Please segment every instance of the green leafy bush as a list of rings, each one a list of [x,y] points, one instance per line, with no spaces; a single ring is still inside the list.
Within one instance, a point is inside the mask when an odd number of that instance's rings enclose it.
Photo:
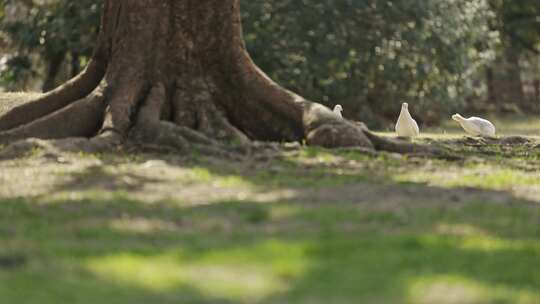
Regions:
[[[379,116],[394,117],[401,101],[410,102],[413,110],[423,121],[434,121],[453,108],[463,104],[467,96],[482,94],[482,83],[479,79],[482,66],[494,57],[493,47],[498,41],[498,34],[487,27],[494,15],[484,0],[440,0],[420,1],[398,0],[394,1],[310,0],[276,0],[271,1],[244,1],[245,29],[248,46],[256,62],[275,79],[284,85],[309,97],[331,106],[337,102],[345,105],[345,114],[352,118],[373,122],[373,112]]]

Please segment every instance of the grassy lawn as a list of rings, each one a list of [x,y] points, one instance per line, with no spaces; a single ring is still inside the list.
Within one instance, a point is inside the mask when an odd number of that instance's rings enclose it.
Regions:
[[[199,155],[190,156],[118,153],[103,155],[65,153],[53,154],[36,149],[21,157],[0,159],[0,303],[131,303],[509,303],[540,303],[540,149],[532,145],[508,147],[448,143],[463,159],[454,161],[382,153],[374,156],[352,151],[332,151],[310,148],[290,151],[271,159],[236,161],[209,159]],[[503,133],[540,134],[540,125],[535,120],[505,119]],[[430,131],[438,134],[447,129],[447,135],[427,135],[441,142],[463,136],[448,125]]]

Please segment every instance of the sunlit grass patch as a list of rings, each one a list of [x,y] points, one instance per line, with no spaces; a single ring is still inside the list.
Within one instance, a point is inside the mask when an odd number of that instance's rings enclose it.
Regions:
[[[504,251],[509,253],[513,251],[525,254],[531,253],[530,254],[533,259],[536,253],[540,253],[540,240],[526,238],[514,240],[505,238],[497,235],[487,235],[482,232],[474,233],[470,231],[468,235],[464,236],[449,235],[448,233],[434,234],[428,234],[424,235],[419,238],[423,244],[431,246],[438,246],[442,244],[449,245],[461,250],[468,251],[483,252],[487,253],[491,252]],[[540,260],[535,261],[540,263]]]
[[[435,186],[452,187],[462,187],[481,188],[497,190],[510,190],[517,185],[526,186],[540,186],[540,174],[532,172],[524,172],[520,170],[510,168],[506,168],[496,165],[482,165],[484,164],[457,168],[453,166],[442,167],[436,170],[412,170],[394,175],[394,180],[401,182],[420,182]]]
[[[0,257],[24,255],[28,263],[5,274],[0,265],[0,295],[8,299],[21,299],[21,293],[14,292],[24,286],[41,286],[27,292],[29,298],[40,299],[40,303],[55,303],[67,297],[74,303],[102,302],[116,294],[116,303],[145,303],[150,300],[163,302],[212,303],[216,301],[242,303],[342,303],[357,302],[398,303],[437,300],[443,302],[457,298],[440,292],[445,291],[459,295],[458,299],[490,303],[492,299],[506,303],[538,298],[532,287],[540,283],[540,277],[531,270],[540,267],[539,229],[534,225],[540,218],[540,212],[536,209],[473,202],[452,208],[405,206],[385,211],[372,210],[368,205],[343,204],[335,201],[317,205],[287,201],[260,204],[253,202],[224,201],[203,206],[185,206],[165,201],[150,204],[120,196],[107,200],[105,196],[97,195],[90,199],[44,203],[37,200],[0,201],[0,234],[15,229],[8,250],[0,250]]]
[[[302,275],[309,263],[309,259],[304,254],[306,245],[299,243],[286,243],[279,241],[267,241],[248,246],[234,247],[230,249],[226,248],[196,255],[184,253],[181,248],[157,255],[118,254],[88,259],[85,263],[88,270],[100,276],[103,280],[125,285],[132,285],[159,292],[166,292],[182,286],[188,286],[197,290],[209,297],[249,302],[262,299],[272,294],[287,291],[288,281]]]
[[[353,151],[340,151],[334,154],[331,150],[320,148],[311,147],[301,150],[297,153],[287,154],[284,158],[275,160],[266,166],[256,168],[248,175],[259,186],[278,188],[277,187],[297,188],[304,187],[317,188],[338,186],[358,182],[365,182],[371,180],[375,177],[366,164],[373,158],[365,154]]]
[[[316,147],[307,147],[302,149],[296,154],[292,157],[288,158],[297,162],[306,163],[310,163],[329,164],[336,161],[337,157],[331,150],[324,149]]]
[[[540,300],[540,293],[530,289],[517,289],[505,286],[504,284],[491,284],[476,280],[457,274],[448,274],[446,275],[422,275],[410,280],[408,302],[420,304],[429,304],[433,303],[444,304],[472,304],[505,303],[528,304],[538,303]]]
[[[193,167],[195,168],[190,168],[188,174],[182,178],[183,182],[192,183],[207,183],[211,186],[227,187],[244,186],[249,186],[250,182],[242,176],[238,175],[219,175],[211,172],[208,168],[198,167]]]
[[[115,219],[111,220],[110,225],[111,229],[124,232],[128,232],[140,234],[148,234],[164,232],[174,232],[179,229],[175,223],[170,221],[163,220],[157,219],[148,219],[143,217],[139,217],[129,218],[123,217],[125,218]]]
[[[485,287],[478,283],[472,280],[458,276],[453,276],[447,275],[445,276],[425,276],[411,280],[409,291],[409,298],[411,303],[426,304],[436,303],[441,304],[449,304],[460,303],[462,304],[485,303],[487,291]]]
[[[292,188],[309,187],[314,188],[331,187],[354,183],[355,182],[363,182],[371,180],[366,174],[360,174],[347,172],[338,169],[334,170],[310,169],[308,173],[303,170],[290,170],[289,172],[277,174],[273,172],[267,171],[258,173],[255,178],[259,181],[258,184],[265,183],[266,186],[275,187],[287,187]]]
[[[457,223],[447,223],[443,222],[436,225],[435,230],[438,233],[445,235],[463,236],[480,235],[487,235],[487,232],[483,229],[469,224]]]

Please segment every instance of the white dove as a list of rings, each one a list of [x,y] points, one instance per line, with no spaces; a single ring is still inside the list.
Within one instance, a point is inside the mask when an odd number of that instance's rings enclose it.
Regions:
[[[420,131],[417,123],[411,116],[408,110],[408,103],[402,103],[402,108],[395,127],[396,132],[399,137],[415,137],[419,135]]]
[[[483,118],[475,117],[465,118],[459,114],[454,114],[452,117],[453,120],[457,121],[466,132],[471,135],[476,136],[490,137],[494,137],[496,132],[495,126],[489,121]]]
[[[333,111],[338,117],[343,118],[342,113],[343,109],[341,105],[337,104],[334,108]]]

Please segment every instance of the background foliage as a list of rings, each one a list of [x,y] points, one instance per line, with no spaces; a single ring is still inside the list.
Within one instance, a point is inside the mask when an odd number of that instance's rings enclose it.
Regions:
[[[512,1],[508,0],[434,0],[430,1],[388,0],[361,1],[345,0],[273,0],[269,1],[242,1],[246,41],[254,60],[273,78],[285,86],[310,98],[332,106],[337,103],[344,104],[346,117],[366,121],[372,127],[386,126],[389,119],[393,119],[401,101],[408,101],[420,122],[433,123],[452,111],[466,107],[474,109],[490,109],[491,103],[498,106],[494,109],[501,110],[509,103],[515,103],[527,109],[538,103],[538,88],[535,83],[538,67],[538,56],[540,36],[540,4],[535,0]],[[99,22],[100,1],[90,0],[74,1],[0,0],[0,47],[3,51],[0,61],[0,85],[8,90],[39,89],[48,90],[78,72],[90,55]],[[504,88],[503,95],[497,88]]]
[[[77,74],[90,56],[99,25],[99,15],[101,8],[101,1],[88,0],[64,1],[0,0],[4,11],[0,15],[2,20],[0,29],[8,39],[11,47],[9,52],[0,59],[1,84],[11,90],[26,89],[32,86],[32,80],[39,78],[43,80],[43,86],[45,90],[50,89],[65,79]]]
[[[434,118],[438,112],[460,105],[464,96],[474,93],[478,69],[494,56],[493,47],[497,42],[497,33],[488,28],[488,21],[494,16],[484,1],[457,0],[413,1],[406,0],[392,1],[352,1],[348,0],[326,1],[313,0],[291,1],[272,1],[262,5],[258,2],[245,3],[247,40],[256,61],[277,80],[314,99],[324,101],[330,105],[335,102],[343,102],[350,114],[351,110],[364,120],[370,120],[366,115],[373,111],[389,115],[399,109],[399,103],[406,100],[412,103],[415,110],[425,119]]]

